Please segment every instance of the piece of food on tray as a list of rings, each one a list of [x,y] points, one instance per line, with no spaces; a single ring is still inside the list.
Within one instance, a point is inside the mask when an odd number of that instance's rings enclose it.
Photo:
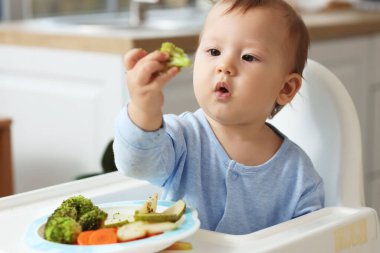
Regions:
[[[186,205],[184,201],[182,200],[178,200],[174,205],[168,208],[162,212],[160,213],[156,212],[148,213],[143,213],[138,210],[135,213],[134,217],[136,221],[155,222],[175,222],[179,220],[182,216],[184,213],[186,209]]]
[[[75,196],[63,201],[62,203],[53,213],[48,219],[44,231],[44,238],[50,241],[64,243],[68,244],[75,243],[80,232],[88,230],[94,230],[103,227],[105,221],[107,217],[107,213],[103,211],[93,204],[91,200],[90,200],[80,195],[79,196]]]
[[[90,230],[81,232],[78,237],[77,242],[80,245],[95,245],[110,244],[117,243],[118,239],[116,233],[116,229],[112,228],[99,228],[101,229],[94,230]]]
[[[137,222],[132,223],[125,225],[121,227],[117,230],[117,236],[119,240],[124,242],[138,239],[142,238],[163,233],[167,231],[173,230],[177,228],[178,224],[171,222],[148,223],[146,222],[137,221]]]
[[[154,213],[156,211],[157,205],[158,195],[156,192],[154,195],[149,197],[144,203],[143,205],[139,210],[140,213],[145,213],[143,214],[150,213]]]
[[[183,67],[187,67],[191,65],[191,61],[187,55],[184,51],[184,50],[178,47],[172,43],[170,42],[163,42],[161,46],[160,51],[169,53],[170,57],[168,61],[167,66],[168,68],[173,67],[177,67],[181,68]]]
[[[69,217],[52,217],[47,223],[45,227],[44,234],[45,239],[50,241],[67,244],[72,244],[76,242],[78,236],[82,230],[80,225],[73,218]]]
[[[109,228],[115,228],[120,227],[126,224],[130,223],[130,221],[131,217],[127,215],[123,214],[119,212],[112,214],[112,217],[109,218],[105,221],[104,226],[104,227]]]
[[[106,213],[97,207],[95,205],[92,209],[80,216],[78,221],[81,226],[83,231],[90,230],[94,230],[103,227],[105,221],[107,217],[107,213]]]

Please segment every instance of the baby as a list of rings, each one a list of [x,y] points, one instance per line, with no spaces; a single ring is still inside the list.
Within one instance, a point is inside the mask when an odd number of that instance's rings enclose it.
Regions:
[[[163,198],[170,200],[182,199],[190,206],[197,210],[203,229],[232,234],[247,234],[274,225],[322,208],[324,204],[324,192],[322,179],[315,170],[309,158],[300,148],[266,120],[277,113],[294,98],[302,83],[302,73],[307,57],[309,42],[308,32],[302,20],[288,4],[281,0],[220,0],[212,7],[205,22],[195,57],[193,79],[194,92],[200,107],[196,112],[186,112],[180,115],[163,115],[162,108],[164,101],[162,90],[166,83],[179,72],[175,66],[163,72],[168,55],[159,51],[148,53],[141,49],[133,49],[125,55],[125,63],[130,100],[127,107],[122,110],[115,122],[114,154],[117,168],[129,176],[149,181],[164,188]]]

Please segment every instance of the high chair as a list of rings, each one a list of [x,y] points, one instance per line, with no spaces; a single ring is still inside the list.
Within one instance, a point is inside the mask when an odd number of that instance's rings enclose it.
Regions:
[[[309,60],[303,73],[304,81],[299,92],[290,104],[274,117],[270,122],[276,126],[308,154],[317,170],[323,179],[326,193],[326,206],[342,206],[357,207],[364,206],[363,174],[361,136],[359,121],[355,107],[351,98],[344,86],[333,73],[315,61]]]

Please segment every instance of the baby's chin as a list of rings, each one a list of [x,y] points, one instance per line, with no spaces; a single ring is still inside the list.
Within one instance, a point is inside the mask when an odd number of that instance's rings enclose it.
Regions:
[[[236,126],[245,123],[241,121],[241,116],[239,115],[235,112],[230,109],[226,108],[210,109],[211,108],[204,109],[206,108],[202,108],[204,111],[206,117],[210,123],[212,123],[225,126]]]

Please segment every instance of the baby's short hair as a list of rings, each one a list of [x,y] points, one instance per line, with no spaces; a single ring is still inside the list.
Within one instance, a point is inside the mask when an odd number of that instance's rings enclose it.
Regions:
[[[227,13],[233,10],[240,9],[243,13],[253,8],[262,7],[268,7],[279,10],[283,14],[283,18],[287,21],[288,33],[288,38],[287,48],[290,53],[288,54],[290,66],[292,66],[291,73],[297,73],[301,75],[301,76],[307,60],[310,41],[309,34],[305,24],[302,19],[297,13],[289,4],[282,0],[219,0],[222,2],[231,3],[230,7],[227,11]]]

